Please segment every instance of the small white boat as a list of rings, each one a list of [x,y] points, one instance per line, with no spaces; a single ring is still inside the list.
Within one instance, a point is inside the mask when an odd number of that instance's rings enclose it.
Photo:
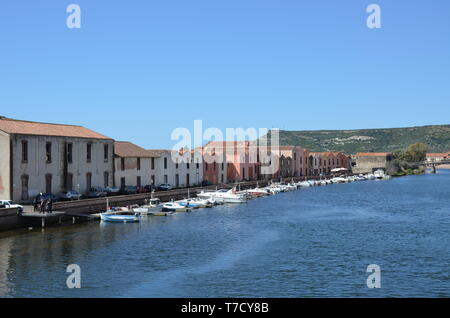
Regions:
[[[176,202],[168,202],[162,205],[162,212],[191,212],[192,210],[192,208],[190,207],[184,206]]]
[[[216,197],[223,200],[226,203],[242,203],[246,202],[246,200],[245,196],[237,194],[236,189],[237,188],[233,188],[228,190],[227,189],[223,189],[212,192],[205,192],[203,191],[197,194],[198,197],[208,199],[212,197]]]
[[[345,178],[341,177],[336,177],[332,179],[333,183],[345,183],[349,181]]]
[[[385,176],[385,172],[383,170],[379,169],[377,170],[373,173],[373,174],[376,179],[383,179]]]
[[[299,185],[301,188],[306,187],[310,187],[312,186],[310,182],[306,181],[302,181],[304,182],[300,182]]]
[[[125,223],[134,222],[138,222],[140,221],[140,217],[138,213],[133,214],[135,215],[121,214],[101,213],[100,212],[100,216],[102,221],[113,222],[120,222]]]
[[[265,188],[255,188],[247,191],[247,192],[253,196],[258,197],[270,195],[270,192]]]
[[[154,213],[159,211],[160,209],[161,202],[159,198],[153,198],[146,204],[142,206],[133,208],[132,211],[144,215],[154,215]]]

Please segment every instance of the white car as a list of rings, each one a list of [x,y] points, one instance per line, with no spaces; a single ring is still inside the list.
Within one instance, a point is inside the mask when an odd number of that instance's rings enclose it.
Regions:
[[[23,206],[15,203],[13,201],[9,200],[0,200],[0,206],[7,208],[18,208],[19,213],[20,212],[23,212]]]
[[[61,198],[67,200],[78,200],[81,198],[81,194],[78,191],[72,190],[64,192],[61,196]]]

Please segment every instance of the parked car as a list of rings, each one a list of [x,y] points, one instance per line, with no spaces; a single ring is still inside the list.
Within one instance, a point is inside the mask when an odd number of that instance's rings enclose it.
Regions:
[[[137,187],[135,186],[122,186],[120,189],[119,193],[123,195],[134,194],[138,193],[137,192]]]
[[[44,194],[40,194],[35,197],[33,201],[33,205],[38,204],[43,200],[51,199],[54,202],[60,201],[61,198],[58,196],[51,193],[46,193]]]
[[[98,187],[91,187],[88,192],[86,196],[89,198],[95,198],[104,197],[108,194],[102,189],[104,188]]]
[[[171,190],[173,189],[172,185],[168,184],[162,184],[158,186],[157,190],[160,191],[164,191]]]
[[[136,190],[137,193],[144,193],[149,192],[148,189],[147,189],[143,186],[139,186],[141,187],[137,187]]]
[[[73,190],[69,190],[62,193],[61,198],[63,200],[78,200],[80,199],[82,195],[77,191]]]
[[[0,200],[0,207],[7,208],[17,208],[19,212],[19,213],[23,212],[23,206],[13,202],[14,201],[8,200]]]
[[[107,187],[103,189],[107,194],[108,196],[117,195],[119,194],[120,190],[120,188],[116,187]]]

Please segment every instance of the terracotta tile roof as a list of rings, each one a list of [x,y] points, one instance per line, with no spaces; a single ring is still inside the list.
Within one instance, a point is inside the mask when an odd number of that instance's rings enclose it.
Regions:
[[[162,153],[167,152],[171,152],[171,150],[163,149],[148,149],[146,150],[148,154],[152,157],[160,157]]]
[[[381,157],[381,156],[385,157],[386,156],[391,155],[391,153],[386,152],[383,152],[379,153],[358,153],[354,156],[361,157],[376,156]]]
[[[160,156],[155,156],[151,153],[143,148],[140,147],[130,142],[122,141],[117,141],[115,142],[114,143],[114,153],[116,156],[124,158],[128,157],[139,158],[137,157],[143,158],[158,157]]]
[[[450,153],[427,153],[426,156],[429,157],[445,157],[450,156]]]
[[[18,120],[0,117],[0,130],[10,134],[38,135],[45,136],[71,137],[97,139],[113,139],[81,126],[47,123],[35,122]]]

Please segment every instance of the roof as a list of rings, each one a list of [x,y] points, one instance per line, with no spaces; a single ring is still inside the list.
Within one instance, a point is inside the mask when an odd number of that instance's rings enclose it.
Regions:
[[[245,141],[210,141],[203,147],[208,148],[224,148],[224,147],[228,148],[243,147],[247,147],[253,145],[253,142]]]
[[[11,134],[36,135],[45,136],[72,137],[78,138],[101,139],[108,139],[112,140],[113,139],[81,126],[61,124],[47,123],[35,122],[18,120],[0,117],[0,130],[6,133]]]
[[[137,158],[139,157],[143,158],[160,157],[130,142],[122,141],[117,141],[115,142],[114,143],[114,152],[116,156],[124,158],[129,157]]]
[[[385,157],[389,155],[391,155],[391,153],[385,152],[381,152],[379,153],[358,153],[354,156],[361,157]]]
[[[160,157],[162,153],[166,152],[170,152],[170,150],[160,149],[148,149],[146,150],[148,154],[152,157]]]
[[[426,156],[429,157],[445,157],[450,156],[450,153],[427,153]]]

